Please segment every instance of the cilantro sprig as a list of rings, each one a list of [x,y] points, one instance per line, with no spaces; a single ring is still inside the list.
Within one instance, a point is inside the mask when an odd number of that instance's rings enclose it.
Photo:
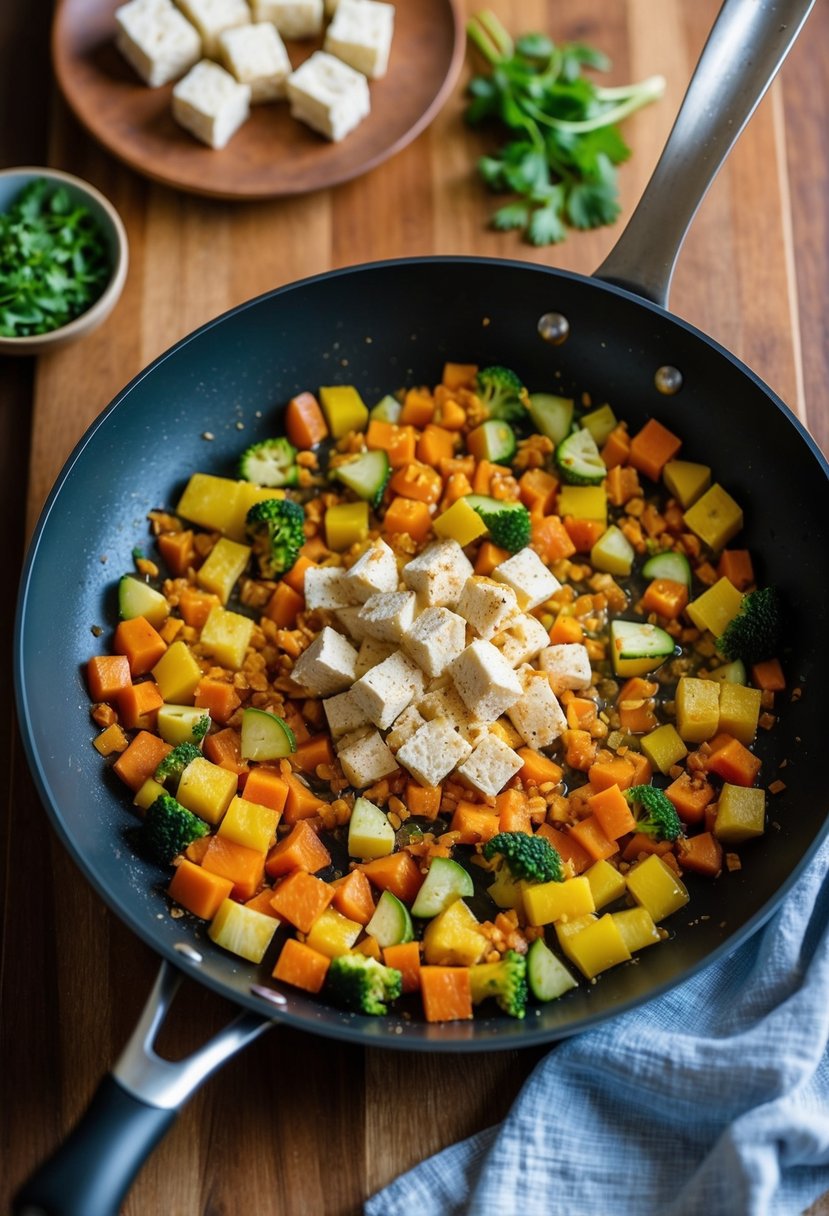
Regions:
[[[489,64],[488,71],[471,79],[466,117],[472,126],[492,119],[513,134],[497,154],[481,157],[477,167],[484,182],[495,192],[512,192],[520,197],[496,210],[491,219],[495,229],[521,231],[532,244],[541,246],[565,240],[567,228],[588,229],[611,224],[620,212],[616,169],[631,153],[616,124],[639,108],[663,95],[665,79],[656,75],[636,84],[603,89],[583,74],[585,68],[606,72],[611,63],[599,50],[579,43],[556,45],[545,34],[529,33],[514,41],[494,13],[485,10],[471,19],[467,27],[468,36]]]
[[[6,212],[0,215],[0,335],[7,337],[25,337],[49,332],[67,323],[88,309],[102,293],[110,276],[110,260],[103,232],[88,208],[76,202],[64,186],[55,187],[42,178],[29,183]]]

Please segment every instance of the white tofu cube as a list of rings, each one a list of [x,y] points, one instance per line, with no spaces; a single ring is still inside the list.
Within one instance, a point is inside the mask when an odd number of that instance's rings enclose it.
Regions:
[[[549,634],[538,619],[530,615],[520,615],[508,623],[507,628],[492,639],[493,643],[512,667],[517,667],[535,658],[550,642]]]
[[[396,652],[371,669],[353,685],[352,692],[355,698],[370,720],[381,729],[387,729],[399,715],[423,689],[423,673],[406,655]]]
[[[373,0],[340,0],[333,19],[326,32],[324,49],[342,60],[371,79],[379,78],[386,74],[394,26],[394,5]]]
[[[356,678],[357,651],[343,636],[327,625],[296,661],[291,676],[293,681],[313,695],[325,697],[343,690],[353,684]]]
[[[336,739],[369,725],[369,719],[355,698],[351,689],[323,700],[323,707],[331,736]]]
[[[402,576],[407,586],[418,595],[419,599],[427,606],[443,606],[455,609],[467,579],[473,575],[473,567],[457,542],[449,538],[431,544],[403,567]]]
[[[225,30],[249,24],[251,20],[251,14],[246,0],[177,0],[178,5],[186,17],[196,28],[201,36],[204,55],[209,58],[218,58],[220,54],[220,36]]]
[[[201,58],[202,51],[199,33],[173,4],[171,0],[131,0],[116,10],[115,19],[117,27],[116,46],[145,83],[152,87],[158,87],[180,77]]]
[[[522,611],[529,611],[545,602],[561,588],[561,584],[555,577],[533,549],[524,548],[497,566],[493,572],[493,579],[502,582],[512,588]]]
[[[370,112],[370,96],[366,78],[337,58],[319,50],[311,55],[288,79],[287,90],[292,116],[303,122],[322,135],[335,142],[340,140],[357,126]]]
[[[466,620],[445,607],[434,607],[427,609],[416,618],[408,632],[403,637],[403,648],[429,677],[440,677],[466,646]]]
[[[456,688],[466,706],[475,716],[478,721],[489,722],[493,721],[510,708],[522,693],[520,681],[499,650],[488,641],[481,639],[470,644],[451,665],[450,672]]]
[[[351,785],[358,789],[365,788],[396,771],[398,765],[394,755],[387,746],[379,732],[373,731],[351,742],[339,751],[338,758],[344,773]]]
[[[175,120],[198,139],[214,149],[223,148],[249,115],[250,90],[247,85],[239,84],[225,69],[206,59],[196,64],[181,81],[174,86],[172,100],[172,113]]]
[[[361,643],[368,636],[361,618],[359,605],[352,605],[334,609],[334,616],[338,623],[345,632],[354,642]]]
[[[252,0],[253,16],[255,21],[267,21],[272,23],[283,38],[296,39],[310,38],[319,35],[322,30],[324,6],[322,0]]]
[[[465,584],[457,606],[457,613],[466,620],[479,637],[488,640],[505,628],[510,620],[518,615],[518,604],[515,593],[511,587],[482,576],[472,576]]]
[[[378,539],[358,559],[345,574],[345,584],[349,591],[351,603],[363,603],[372,596],[379,593],[391,593],[397,591],[399,580],[396,558],[392,549],[384,540]]]
[[[392,654],[397,652],[397,646],[393,643],[382,642],[372,637],[367,636],[361,643],[358,654],[355,677],[359,678]]]
[[[496,796],[506,784],[523,766],[523,759],[498,736],[490,733],[481,740],[467,760],[459,766],[458,773],[471,785],[485,795]]]
[[[567,719],[550,685],[549,679],[545,672],[536,670],[529,666],[523,666],[517,673],[523,689],[522,696],[507,712],[509,719],[527,745],[537,750],[551,746],[567,728]]]
[[[304,586],[305,606],[308,611],[325,610],[334,610],[357,603],[350,594],[345,580],[346,572],[342,567],[309,566],[305,571]]]
[[[382,641],[399,643],[405,634],[409,632],[414,620],[416,605],[416,596],[411,592],[393,592],[373,595],[363,604],[360,614],[367,635]]]
[[[539,668],[547,673],[552,690],[558,695],[567,689],[580,690],[588,688],[592,682],[592,672],[588,652],[582,643],[566,643],[548,646],[540,652],[538,658]]]
[[[324,5],[325,15],[330,18],[334,15],[338,6],[340,0],[324,0]]]
[[[386,743],[393,751],[397,751],[426,721],[414,704],[410,704],[397,718],[386,736]]]
[[[219,38],[221,53],[225,65],[237,81],[251,88],[251,104],[257,104],[280,99],[286,96],[287,79],[292,69],[284,43],[273,25],[267,21],[254,24],[242,25],[223,31]]]
[[[419,783],[428,787],[437,786],[455,767],[469,756],[471,748],[447,719],[437,718],[422,725],[397,752],[398,763],[404,766]]]

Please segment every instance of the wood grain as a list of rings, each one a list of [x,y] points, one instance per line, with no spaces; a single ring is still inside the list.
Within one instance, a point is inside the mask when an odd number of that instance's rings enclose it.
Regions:
[[[0,369],[0,493],[6,553],[18,565],[25,509],[28,530],[74,441],[116,392],[142,367],[191,329],[250,296],[329,267],[400,255],[448,252],[524,258],[589,273],[611,248],[616,231],[579,234],[553,250],[534,250],[485,227],[493,203],[470,169],[487,140],[463,127],[460,85],[432,126],[405,150],[361,178],[308,197],[232,204],[180,195],[135,175],[99,149],[59,103],[48,113],[49,161],[89,179],[114,201],[130,232],[132,266],[125,293],[109,322],[82,343],[30,365],[6,363]],[[499,1119],[542,1052],[498,1053],[471,1058],[362,1049],[276,1029],[231,1063],[199,1093],[143,1171],[124,1209],[128,1216],[256,1213],[260,1216],[352,1216],[371,1192],[425,1156]],[[819,5],[791,59],[704,202],[680,259],[671,302],[676,311],[735,351],[794,407],[823,447],[829,446],[829,356],[825,341],[829,280],[829,224],[824,122],[829,61],[829,12]],[[154,956],[106,911],[52,838],[17,745],[8,767],[1,857],[5,881],[0,1042],[0,1208],[36,1161],[66,1132],[126,1039],[154,975]],[[632,118],[625,131],[636,152],[622,172],[622,197],[629,213],[658,155],[715,12],[718,0],[495,0],[492,6],[512,29],[547,27],[557,37],[593,40],[614,58],[613,81],[663,72],[669,78],[665,100]],[[36,162],[46,155],[47,107],[43,99],[49,4],[0,7],[0,103],[12,102],[25,121],[0,128],[2,163]],[[207,991],[184,990],[163,1039],[170,1056],[186,1052],[230,1016],[231,1008]],[[0,703],[6,725],[12,712],[8,692]],[[3,624],[11,629],[11,597],[6,596]]]

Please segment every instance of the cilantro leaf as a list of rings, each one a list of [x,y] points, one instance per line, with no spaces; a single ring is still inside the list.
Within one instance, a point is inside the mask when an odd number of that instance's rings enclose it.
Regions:
[[[503,231],[526,228],[530,217],[530,207],[527,203],[515,202],[503,207],[494,212],[491,218],[491,223],[494,228]]]

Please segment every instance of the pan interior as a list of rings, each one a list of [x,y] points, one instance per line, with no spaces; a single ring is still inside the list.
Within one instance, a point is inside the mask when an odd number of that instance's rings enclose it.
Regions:
[[[293,1025],[328,1035],[391,1047],[468,1050],[526,1045],[571,1034],[656,995],[737,942],[768,916],[826,833],[826,812],[816,779],[823,742],[817,698],[826,685],[829,485],[826,462],[781,402],[731,355],[682,322],[616,288],[568,274],[516,263],[438,258],[356,267],[284,288],[238,308],[179,344],[131,383],[90,429],[66,465],[41,518],[23,578],[15,655],[21,730],[44,804],[65,845],[103,898],[148,944],[222,994]],[[745,510],[744,544],[756,554],[758,582],[780,586],[789,615],[785,666],[803,693],[759,745],[766,785],[784,764],[785,791],[772,802],[768,834],[740,850],[744,869],[712,881],[692,879],[688,917],[667,923],[675,939],[518,1022],[504,1017],[434,1027],[406,1018],[371,1019],[345,1015],[286,988],[284,1005],[273,1007],[250,991],[267,974],[211,945],[200,922],[169,917],[161,873],[135,856],[126,833],[135,822],[128,793],[95,753],[83,667],[90,655],[103,652],[116,616],[114,589],[118,576],[132,568],[131,549],[148,543],[147,511],[172,505],[194,470],[234,476],[239,452],[254,440],[280,433],[280,412],[291,395],[326,384],[355,383],[369,403],[402,386],[437,383],[445,360],[514,367],[531,390],[588,394],[596,406],[606,401],[634,428],[655,416],[684,438],[682,457],[707,463]],[[559,346],[540,339],[536,322],[550,311],[567,317],[570,336]],[[677,367],[683,375],[682,391],[667,397],[655,388],[655,372],[663,366]],[[202,963],[185,960],[175,947],[186,940],[198,949]]]

